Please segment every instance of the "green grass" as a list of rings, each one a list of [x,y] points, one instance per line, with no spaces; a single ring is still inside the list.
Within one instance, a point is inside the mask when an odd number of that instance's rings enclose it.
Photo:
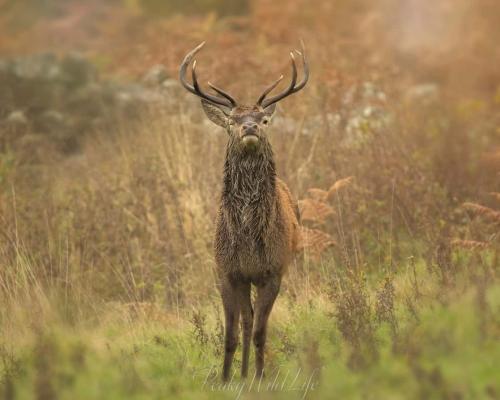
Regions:
[[[334,302],[326,294],[306,303],[292,301],[287,295],[281,296],[271,318],[267,356],[267,376],[264,382],[241,381],[238,377],[239,352],[235,361],[236,378],[227,386],[223,386],[219,378],[222,346],[221,326],[217,302],[192,312],[185,311],[185,317],[179,318],[157,309],[155,313],[135,311],[118,305],[103,307],[98,318],[71,323],[57,316],[40,323],[27,320],[23,329],[17,332],[9,331],[6,323],[0,337],[2,390],[6,399],[166,399],[303,398],[376,399],[439,398],[496,398],[500,393],[499,375],[500,369],[500,284],[491,284],[485,288],[471,286],[466,291],[459,283],[438,295],[424,288],[420,297],[413,297],[415,310],[411,313],[404,300],[406,295],[413,296],[404,283],[403,275],[395,279],[395,313],[397,324],[395,329],[387,322],[380,322],[373,312],[370,323],[373,340],[360,340],[364,362],[352,363],[355,349],[339,329],[338,314]],[[374,301],[370,298],[370,310],[374,311]]]

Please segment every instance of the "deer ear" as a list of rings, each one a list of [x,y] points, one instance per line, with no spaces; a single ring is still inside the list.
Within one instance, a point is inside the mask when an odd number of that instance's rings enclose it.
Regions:
[[[202,98],[201,103],[204,111],[207,116],[211,121],[220,126],[226,128],[227,126],[227,115],[225,111],[221,108],[203,99]]]
[[[265,108],[264,111],[265,115],[269,118],[271,118],[274,114],[276,110],[276,103],[274,103]]]

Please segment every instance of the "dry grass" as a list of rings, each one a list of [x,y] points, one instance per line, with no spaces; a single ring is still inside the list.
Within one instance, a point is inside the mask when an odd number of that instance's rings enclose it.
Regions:
[[[491,222],[496,223],[500,222],[500,212],[485,206],[475,203],[466,202],[462,206],[466,209],[477,215],[484,217],[487,220]]]
[[[245,17],[218,19],[213,15],[151,19],[121,7],[112,25],[84,16],[57,50],[81,45],[108,76],[136,76],[158,61],[166,64],[173,75],[185,50],[205,38],[211,47],[199,60],[203,77],[213,77],[243,98],[252,98],[269,79],[286,68],[286,50],[304,36],[314,74],[305,92],[284,102],[273,122],[271,137],[279,173],[300,202],[305,248],[291,267],[275,310],[276,322],[268,357],[272,366],[292,360],[307,369],[325,365],[328,377],[328,363],[334,358],[336,390],[349,384],[359,389],[360,375],[378,383],[380,376],[399,382],[403,370],[410,389],[421,398],[437,395],[458,398],[448,382],[454,382],[458,392],[480,396],[496,388],[484,370],[491,345],[498,337],[498,320],[493,313],[499,271],[498,210],[499,190],[498,159],[487,156],[498,152],[498,94],[491,91],[491,84],[476,87],[470,82],[498,82],[498,71],[493,68],[492,42],[499,34],[489,15],[477,11],[489,2],[479,1],[462,20],[474,28],[458,53],[455,35],[447,35],[440,50],[431,45],[432,33],[423,45],[402,37],[416,47],[409,50],[397,46],[399,23],[386,32],[394,2],[377,5],[363,1],[313,2],[315,7],[259,0]],[[167,103],[144,111],[137,120],[120,120],[108,130],[88,134],[78,152],[64,157],[42,138],[28,145],[20,133],[0,124],[0,304],[0,357],[9,368],[1,374],[6,394],[11,392],[15,365],[2,343],[14,343],[17,349],[29,348],[34,361],[34,385],[38,398],[53,398],[59,372],[48,360],[57,359],[57,346],[43,335],[62,326],[77,330],[98,355],[115,339],[107,330],[120,329],[129,340],[132,355],[146,337],[172,360],[168,368],[174,374],[199,364],[207,365],[220,355],[222,326],[212,250],[212,242],[226,138],[222,130],[205,122],[198,102],[177,91]],[[37,26],[9,43],[2,34],[0,50],[5,53],[50,48],[62,25]],[[461,385],[454,366],[474,360],[472,348],[481,353],[477,369],[487,377],[467,392]],[[131,391],[149,387],[128,361],[124,380]],[[102,9],[89,1],[90,17],[99,9],[107,16],[115,7]],[[443,0],[435,12],[454,15]],[[457,348],[465,347],[463,359],[452,351],[455,338]],[[462,325],[455,320],[464,308],[467,318]],[[174,381],[170,395],[183,395]],[[162,333],[176,329],[182,339]],[[112,367],[117,363],[114,355],[105,361]],[[450,363],[433,364],[435,356]],[[146,357],[146,365],[155,365],[156,359]],[[481,339],[468,340],[479,329]],[[485,43],[476,53],[473,43]],[[199,27],[186,33],[187,24]],[[465,1],[455,7],[463,13]],[[94,27],[99,33],[89,39]]]

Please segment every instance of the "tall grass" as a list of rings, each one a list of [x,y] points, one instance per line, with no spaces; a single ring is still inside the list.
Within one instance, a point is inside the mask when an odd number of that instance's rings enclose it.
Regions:
[[[91,44],[93,57],[100,63],[99,53],[108,51],[124,65],[101,66],[106,72],[135,74],[139,57],[130,57],[131,49],[142,48],[148,63],[161,60],[174,72],[183,51],[200,38],[211,38],[211,51],[205,54],[203,74],[219,77],[231,89],[253,95],[261,83],[285,66],[280,48],[304,32],[313,71],[311,82],[302,94],[284,101],[270,129],[279,173],[299,201],[305,238],[304,248],[291,266],[271,318],[267,359],[271,371],[300,371],[319,385],[309,398],[329,398],[331,393],[348,398],[498,398],[499,319],[498,162],[498,96],[490,90],[459,86],[466,67],[451,62],[453,52],[442,55],[453,75],[447,80],[436,48],[405,55],[392,45],[398,29],[380,29],[395,14],[380,15],[392,2],[377,7],[361,2],[315,2],[316,7],[258,1],[242,20],[182,16],[145,23],[120,8],[120,22],[105,27],[102,44]],[[87,132],[79,151],[65,157],[35,131],[22,133],[3,121],[0,126],[0,388],[4,398],[234,398],[234,391],[220,387],[217,375],[222,348],[222,314],[214,269],[212,241],[227,134],[205,120],[198,102],[173,87],[165,102],[141,111],[137,118],[119,119],[100,132]],[[254,386],[248,398],[290,396],[289,391],[258,392]],[[489,17],[470,11],[474,26],[490,26]],[[464,64],[473,65],[469,39],[464,44]],[[186,35],[185,25],[194,21],[200,28]],[[168,47],[158,36],[159,29],[169,35]],[[306,29],[317,24],[314,37]],[[254,57],[268,61],[256,64]]]
[[[226,138],[223,131],[206,123],[196,103],[148,109],[136,122],[117,125],[116,130],[90,136],[80,154],[35,166],[13,163],[3,182],[0,293],[3,306],[0,312],[4,357],[3,388],[26,398],[25,384],[41,399],[69,393],[88,398],[77,382],[101,382],[100,378],[71,362],[73,357],[91,358],[92,369],[114,362],[113,350],[103,358],[98,355],[103,342],[120,341],[110,348],[139,355],[120,372],[107,377],[115,383],[108,389],[118,396],[140,397],[143,393],[167,393],[154,382],[154,347],[166,345],[168,355],[181,364],[178,376],[167,381],[185,395],[211,394],[185,377],[198,369],[216,367],[222,346],[222,322],[211,245]],[[460,386],[458,375],[451,365],[457,353],[441,336],[447,328],[456,337],[456,345],[498,351],[491,343],[497,338],[498,246],[491,224],[496,227],[496,210],[470,203],[456,210],[430,164],[420,163],[412,139],[397,129],[404,119],[398,108],[387,105],[383,122],[372,116],[365,120],[363,114],[321,114],[311,105],[302,111],[304,123],[296,120],[297,110],[292,102],[276,119],[272,137],[280,173],[300,200],[304,227],[311,236],[290,270],[273,317],[278,326],[271,332],[270,367],[322,371],[320,376],[333,376],[339,367],[346,380],[383,375],[380,385],[370,386],[381,394],[399,390],[389,384],[393,372],[385,370],[382,365],[405,365],[404,387],[416,396],[485,393],[497,390],[489,372],[478,369],[465,386]],[[469,345],[453,322],[462,307],[477,309],[478,319],[468,317],[466,324],[480,339]],[[443,331],[436,332],[422,322],[442,319]],[[483,216],[486,220],[463,220],[465,209]],[[488,246],[469,244],[492,231]],[[68,385],[61,381],[62,368],[73,377]],[[336,385],[340,393],[364,393]],[[307,328],[311,318],[319,325],[310,333]],[[70,331],[71,345],[60,341]],[[436,351],[439,362],[430,361]],[[14,372],[19,364],[26,372]],[[459,300],[462,293],[467,293],[467,300]],[[106,392],[95,388],[97,397]]]

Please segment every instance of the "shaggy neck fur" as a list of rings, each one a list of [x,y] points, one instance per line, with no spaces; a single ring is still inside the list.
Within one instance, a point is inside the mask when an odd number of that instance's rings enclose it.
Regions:
[[[224,174],[222,198],[222,203],[229,218],[230,230],[238,237],[252,240],[253,243],[258,245],[263,243],[265,232],[273,218],[276,198],[276,178],[275,165],[271,146],[267,139],[263,138],[259,148],[253,152],[243,149],[239,140],[230,137],[227,148],[224,169]]]

